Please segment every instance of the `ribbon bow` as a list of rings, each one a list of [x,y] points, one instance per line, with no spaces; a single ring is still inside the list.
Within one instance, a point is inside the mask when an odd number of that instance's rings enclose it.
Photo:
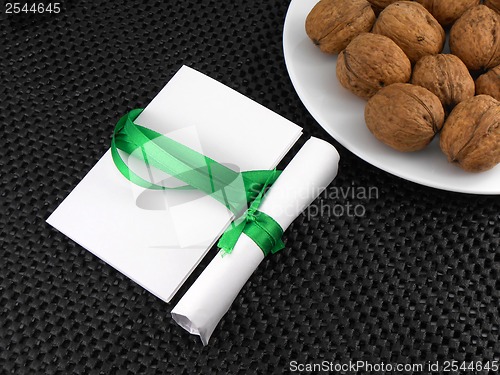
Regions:
[[[273,174],[269,178],[242,218],[238,224],[232,223],[230,228],[223,234],[218,243],[218,247],[226,254],[231,253],[242,232],[244,233],[256,243],[266,256],[270,253],[275,253],[285,247],[282,240],[283,230],[281,226],[270,216],[263,212],[258,210],[265,193],[266,188],[277,179]],[[274,173],[279,173],[274,170]]]
[[[275,170],[263,170],[240,172],[236,172],[212,159],[157,132],[133,123],[144,109],[134,109],[120,119],[115,126],[111,142],[111,152],[114,163],[123,176],[133,183],[146,188],[158,190],[176,190],[197,189],[206,193],[223,204],[237,216],[247,207],[245,214],[238,218],[223,235],[218,244],[224,253],[231,253],[241,233],[248,235],[261,249],[265,255],[276,252],[284,247],[281,237],[283,233],[281,226],[270,216],[258,210],[267,188],[273,184],[282,172]],[[152,166],[184,182],[186,186],[170,187],[154,183],[141,177],[131,170],[122,158],[118,149],[128,154],[133,153],[142,159],[148,168]]]

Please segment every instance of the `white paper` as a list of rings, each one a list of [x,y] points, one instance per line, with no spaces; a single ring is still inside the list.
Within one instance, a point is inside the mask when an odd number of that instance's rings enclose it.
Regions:
[[[262,250],[246,235],[242,234],[231,253],[223,256],[219,254],[215,257],[177,304],[172,311],[172,317],[178,324],[192,334],[199,335],[203,344],[207,344],[213,331],[223,315],[227,312],[240,290],[257,267],[264,258]],[[337,174],[339,157],[335,148],[327,142],[312,137],[304,145],[282,173],[265,196],[259,210],[267,214],[276,220],[285,231],[292,222],[333,180]]]
[[[48,219],[48,223],[163,300],[168,302],[232,220],[232,215],[222,204],[198,191],[154,191],[141,188],[126,180],[116,168],[108,151]],[[183,66],[139,116],[135,122],[168,136],[235,170],[272,169],[276,165],[301,135],[301,128],[280,116],[216,81],[190,68]],[[108,127],[111,135],[114,124],[93,124]],[[140,164],[129,158],[130,165],[134,168]]]

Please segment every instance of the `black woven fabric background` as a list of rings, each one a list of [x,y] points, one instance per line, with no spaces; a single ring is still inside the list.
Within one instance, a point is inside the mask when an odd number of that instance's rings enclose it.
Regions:
[[[282,53],[282,28],[289,1],[224,1],[79,1],[66,2],[62,14],[39,17],[6,17],[2,7],[0,52],[1,196],[0,241],[0,373],[24,374],[249,373],[288,373],[290,361],[306,362],[364,360],[374,363],[421,363],[434,360],[481,361],[500,360],[500,203],[498,198],[448,193],[409,183],[372,167],[337,144],[317,124],[301,104],[288,77]],[[168,306],[46,224],[45,220],[107,149],[115,120],[131,108],[145,106],[184,63],[216,79],[304,127],[305,134],[322,137],[336,144],[342,157],[339,176],[329,190],[351,187],[378,187],[378,198],[319,198],[317,205],[364,205],[365,216],[301,216],[285,235],[287,249],[265,260],[242,291],[206,346],[174,324],[169,315],[179,296]],[[206,259],[182,290],[186,290],[207,263]]]

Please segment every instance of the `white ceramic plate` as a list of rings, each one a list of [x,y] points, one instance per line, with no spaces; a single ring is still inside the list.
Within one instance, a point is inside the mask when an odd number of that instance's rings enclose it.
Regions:
[[[425,150],[414,153],[403,153],[395,151],[378,141],[368,130],[364,121],[364,107],[366,102],[352,94],[341,86],[336,77],[336,57],[322,53],[307,37],[304,27],[306,16],[318,0],[292,0],[285,21],[283,39],[285,62],[292,82],[302,102],[319,124],[344,146],[361,158],[379,168],[402,178],[424,185],[450,191],[478,194],[500,194],[500,165],[489,171],[477,174],[466,173],[458,167],[447,162],[445,155],[440,151],[437,137]]]

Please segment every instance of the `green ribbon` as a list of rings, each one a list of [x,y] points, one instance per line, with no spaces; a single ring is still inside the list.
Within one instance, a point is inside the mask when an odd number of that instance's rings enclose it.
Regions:
[[[226,253],[230,253],[242,232],[248,235],[261,249],[265,255],[277,252],[285,246],[282,241],[283,229],[272,217],[258,210],[266,190],[276,181],[282,171],[267,170],[236,172],[212,159],[157,132],[133,123],[144,109],[134,109],[119,119],[115,127],[111,142],[111,152],[114,163],[123,176],[133,183],[145,188],[159,190],[177,190],[196,189],[204,192],[220,202],[238,217],[247,206],[246,212],[223,234],[217,245]],[[134,155],[142,159],[148,168],[151,176],[152,171],[150,166],[158,169],[184,182],[184,186],[170,187],[154,183],[143,178],[130,169],[118,150]]]
[[[225,232],[219,240],[218,245],[225,253],[230,253],[233,249],[242,232],[244,233],[256,243],[266,256],[270,253],[275,253],[285,247],[282,240],[283,230],[281,226],[270,216],[263,212],[258,210],[264,194],[264,188],[252,203],[240,222],[238,224],[232,223],[232,227]]]

